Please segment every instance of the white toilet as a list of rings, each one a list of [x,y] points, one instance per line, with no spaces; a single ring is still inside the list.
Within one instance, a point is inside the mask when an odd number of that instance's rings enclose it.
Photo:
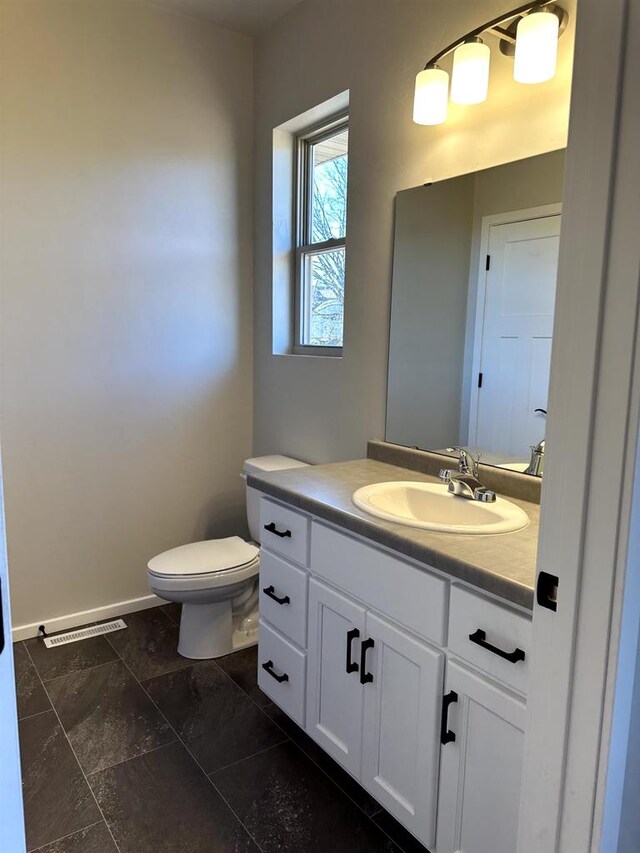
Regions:
[[[249,530],[253,541],[247,542],[237,536],[191,543],[167,551],[153,558],[148,565],[148,583],[154,594],[168,601],[183,603],[178,648],[179,655],[192,659],[207,659],[219,657],[256,643],[258,628],[258,586],[260,526],[260,491],[246,486],[246,505]],[[260,473],[304,467],[308,464],[284,456],[274,455],[245,460],[242,477],[252,473]]]

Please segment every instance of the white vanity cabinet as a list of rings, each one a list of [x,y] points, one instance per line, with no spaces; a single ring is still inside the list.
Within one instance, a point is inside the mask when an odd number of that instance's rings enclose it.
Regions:
[[[307,689],[307,731],[330,755],[356,777],[360,774],[363,738],[362,725],[364,698],[360,677],[361,642],[365,635],[366,610],[344,595],[315,580],[311,580],[309,587],[309,651]]]
[[[440,764],[437,843],[437,853],[514,853],[516,847],[524,736],[525,702],[451,659],[447,666],[445,690],[444,733]]]
[[[260,509],[260,524],[263,531],[259,583],[260,605],[258,686],[302,728],[305,724],[306,684],[307,656],[306,652],[307,598],[308,574],[303,568],[308,565],[309,516],[262,497]]]
[[[432,850],[435,833],[439,753],[440,749],[439,734],[445,654],[420,641],[378,616],[368,612],[366,619],[366,639],[371,645],[366,654],[364,678],[371,676],[371,681],[364,685],[364,714],[361,780],[364,787],[395,817]]]
[[[531,620],[528,615],[443,576],[268,498],[262,498],[262,520],[270,534],[262,544],[259,662],[259,683],[262,689],[432,853],[514,853],[516,842]]]
[[[435,834],[440,711],[445,653],[422,642],[320,581],[311,579],[309,593],[309,634],[307,712],[307,731],[326,751],[360,781],[384,807],[426,844],[432,844]]]

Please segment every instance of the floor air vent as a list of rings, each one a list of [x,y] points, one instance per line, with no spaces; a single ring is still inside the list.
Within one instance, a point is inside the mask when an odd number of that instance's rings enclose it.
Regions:
[[[46,647],[50,648],[75,642],[127,628],[126,623],[121,619],[108,622],[49,637],[44,637],[44,642]]]

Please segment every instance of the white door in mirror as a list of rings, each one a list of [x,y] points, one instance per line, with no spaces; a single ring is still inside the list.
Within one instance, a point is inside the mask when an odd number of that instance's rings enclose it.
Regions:
[[[524,510],[510,501],[499,497],[491,504],[453,496],[445,485],[424,482],[400,481],[373,484],[358,489],[352,496],[354,504],[366,512],[379,518],[418,528],[442,532],[483,535],[513,532],[528,527],[529,519]]]
[[[530,446],[545,437],[545,420],[535,409],[547,407],[561,215],[491,226],[489,242],[490,268],[487,272],[483,310],[480,371],[483,383],[477,390],[477,405],[471,414],[469,444],[491,453],[507,453],[515,457],[528,458]]]

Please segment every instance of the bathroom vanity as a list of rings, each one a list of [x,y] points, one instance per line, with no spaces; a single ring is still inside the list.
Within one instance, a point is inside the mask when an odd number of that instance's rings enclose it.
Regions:
[[[472,536],[420,530],[372,517],[352,504],[352,492],[369,483],[404,479],[437,483],[437,477],[368,459],[251,478],[250,485],[264,493],[261,502],[262,547],[260,581],[259,685],[263,691],[433,853],[514,853],[516,841],[527,691],[538,508],[535,503],[515,499],[531,518],[529,526],[514,533],[491,536]]]

